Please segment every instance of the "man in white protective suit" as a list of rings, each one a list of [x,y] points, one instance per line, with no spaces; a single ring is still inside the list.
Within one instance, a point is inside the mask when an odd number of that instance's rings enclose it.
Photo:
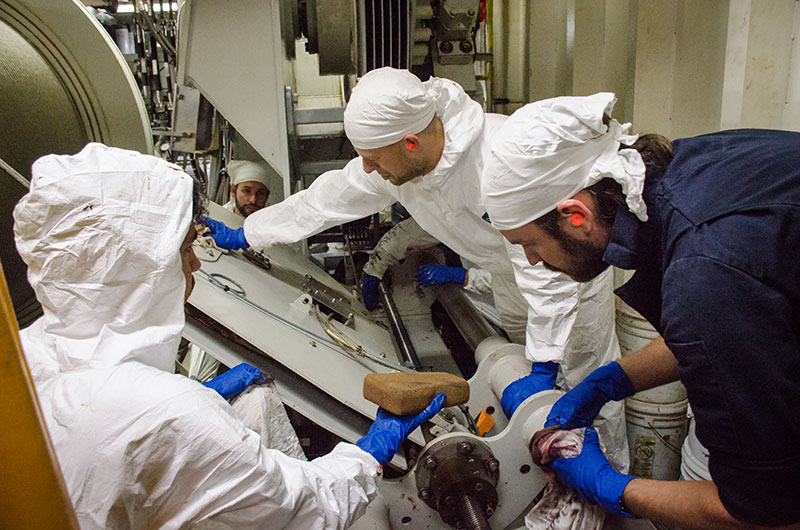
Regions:
[[[508,117],[486,112],[453,81],[434,77],[424,83],[408,71],[383,68],[366,73],[355,87],[344,114],[345,132],[359,155],[342,169],[324,173],[307,189],[247,217],[243,227],[234,230],[210,218],[207,223],[218,246],[239,249],[299,241],[328,228],[378,212],[394,202],[400,202],[423,229],[465,259],[491,274],[492,292],[505,331],[513,341],[526,344],[526,356],[533,362],[531,374],[507,386],[500,401],[509,418],[520,403],[536,392],[553,388],[557,381],[568,390],[595,369],[620,357],[615,331],[611,270],[588,283],[580,284],[561,274],[528,263],[520,247],[509,245],[484,217],[487,212],[481,194],[481,174],[492,136]],[[622,403],[610,403],[599,418],[598,429],[612,461],[622,469],[627,469],[627,442]],[[362,285],[365,296],[376,286]]]
[[[355,445],[341,443],[329,454],[307,463],[265,447],[257,434],[246,428],[216,386],[209,388],[173,372],[176,353],[184,323],[184,302],[193,288],[192,272],[200,267],[192,247],[195,231],[193,222],[202,210],[202,198],[192,178],[176,166],[156,157],[90,143],[77,156],[49,155],[34,162],[30,190],[14,209],[16,248],[29,268],[28,277],[45,315],[19,333],[41,408],[73,504],[82,529],[188,528],[203,524],[240,528],[345,529],[363,513],[381,481],[382,463],[388,461],[407,434],[440,409],[445,395],[438,395],[426,410],[415,416],[396,417],[381,409],[368,434]]]

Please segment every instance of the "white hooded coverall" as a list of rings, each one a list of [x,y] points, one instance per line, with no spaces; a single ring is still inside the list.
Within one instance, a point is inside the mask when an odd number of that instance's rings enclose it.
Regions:
[[[491,273],[494,301],[505,330],[513,341],[526,344],[526,357],[535,362],[555,361],[561,364],[559,384],[566,389],[572,388],[593,370],[619,358],[620,352],[614,328],[614,305],[611,270],[607,271],[591,282],[577,283],[563,274],[550,271],[539,265],[530,267],[521,247],[508,244],[499,232],[483,219],[486,210],[481,193],[481,175],[492,137],[508,117],[484,112],[479,104],[471,99],[458,84],[446,79],[432,78],[423,84],[435,103],[436,114],[443,122],[445,139],[441,159],[430,173],[397,187],[384,179],[377,172],[365,173],[361,157],[354,158],[341,170],[328,171],[316,179],[309,188],[248,216],[244,224],[245,239],[252,246],[265,247],[278,243],[293,243],[332,227],[378,212],[394,202],[400,202],[423,229],[468,261]],[[596,426],[610,458],[622,472],[627,469],[628,454],[622,403],[612,403],[605,408]]]
[[[16,244],[29,269],[28,277],[45,315],[19,334],[44,417],[76,513],[82,529],[189,528],[201,522],[218,522],[237,529],[345,529],[364,512],[381,479],[381,467],[370,455],[351,444],[340,444],[330,454],[307,463],[263,447],[258,435],[245,427],[218,393],[172,371],[184,321],[183,298],[185,284],[179,250],[191,222],[193,180],[176,166],[154,157],[90,143],[76,156],[47,156],[34,163],[31,189],[14,211]]]

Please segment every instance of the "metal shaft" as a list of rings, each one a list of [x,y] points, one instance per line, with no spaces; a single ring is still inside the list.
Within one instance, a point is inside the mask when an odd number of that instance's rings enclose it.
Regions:
[[[412,364],[415,370],[422,371],[422,365],[409,336],[407,329],[404,324],[391,295],[383,280],[381,280],[378,285],[381,298],[392,332],[393,342],[398,350],[403,360]]]
[[[462,286],[451,283],[445,283],[432,286],[437,298],[458,329],[473,352],[483,340],[489,337],[498,336],[498,334],[464,294]]]
[[[465,495],[460,498],[458,507],[461,517],[461,521],[468,530],[492,530],[478,500],[474,497],[470,495]]]

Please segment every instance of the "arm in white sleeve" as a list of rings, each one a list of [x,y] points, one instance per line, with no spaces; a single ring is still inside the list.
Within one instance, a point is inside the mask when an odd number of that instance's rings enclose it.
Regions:
[[[530,265],[520,245],[512,245],[506,241],[506,247],[514,268],[514,272],[519,289],[528,304],[528,322],[526,332],[526,357],[535,362],[562,362],[567,346],[567,342],[571,335],[576,321],[580,296],[580,285],[564,274],[548,270],[540,263],[534,266]]]
[[[274,528],[304,530],[311,528],[346,529],[365,512],[367,504],[376,496],[381,479],[381,467],[374,458],[353,444],[341,443],[329,454],[311,461],[301,461],[262,446],[258,435],[246,429],[233,416],[213,406],[203,411],[192,411],[170,427],[185,435],[179,436],[170,435],[172,447],[161,454],[150,453],[148,465],[159,467],[159,456],[173,457],[167,467],[179,466],[168,491],[164,492],[164,509],[186,512],[187,517],[181,519],[194,524],[206,520],[213,520],[234,528]],[[176,494],[192,491],[190,499],[180,499]]]
[[[366,174],[363,169],[361,158],[359,157],[350,161],[343,169],[329,171],[319,176],[309,188],[292,195],[280,203],[262,209],[245,218],[244,229],[245,238],[251,246],[265,247],[278,243],[293,243],[337,225],[359,219],[382,210],[394,200],[378,173]]]
[[[386,270],[406,257],[411,250],[431,247],[438,244],[439,240],[421,228],[413,218],[409,218],[400,222],[385,234],[378,243],[364,268],[364,273],[377,277],[382,278]]]

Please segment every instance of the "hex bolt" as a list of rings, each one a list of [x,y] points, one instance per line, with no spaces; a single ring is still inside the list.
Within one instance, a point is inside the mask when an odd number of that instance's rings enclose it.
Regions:
[[[448,54],[452,52],[454,47],[453,48],[453,43],[449,41],[443,41],[439,44],[439,48],[442,53]]]
[[[426,469],[432,470],[437,467],[437,462],[435,458],[434,457],[429,455],[425,459],[423,463],[423,464]]]
[[[420,499],[426,502],[430,500],[432,495],[430,489],[428,488],[422,488],[418,491],[418,495]]]
[[[460,50],[464,53],[468,53],[472,52],[473,47],[471,42],[467,40],[462,40],[464,41],[461,41],[459,46]]]
[[[451,495],[449,495],[445,497],[444,501],[445,505],[449,506],[453,506],[455,503],[455,498]]]
[[[474,487],[474,491],[477,493],[479,493],[484,490],[484,486],[482,482],[477,482]]]
[[[488,460],[486,465],[487,465],[488,470],[493,473],[497,472],[499,469],[499,462],[497,459],[493,458],[489,460]]]
[[[472,451],[472,444],[467,441],[463,441],[458,444],[457,449],[458,454],[462,455],[466,455],[471,453]]]
[[[491,516],[494,512],[494,510],[492,507],[488,506],[487,506],[485,511],[487,516]]]

